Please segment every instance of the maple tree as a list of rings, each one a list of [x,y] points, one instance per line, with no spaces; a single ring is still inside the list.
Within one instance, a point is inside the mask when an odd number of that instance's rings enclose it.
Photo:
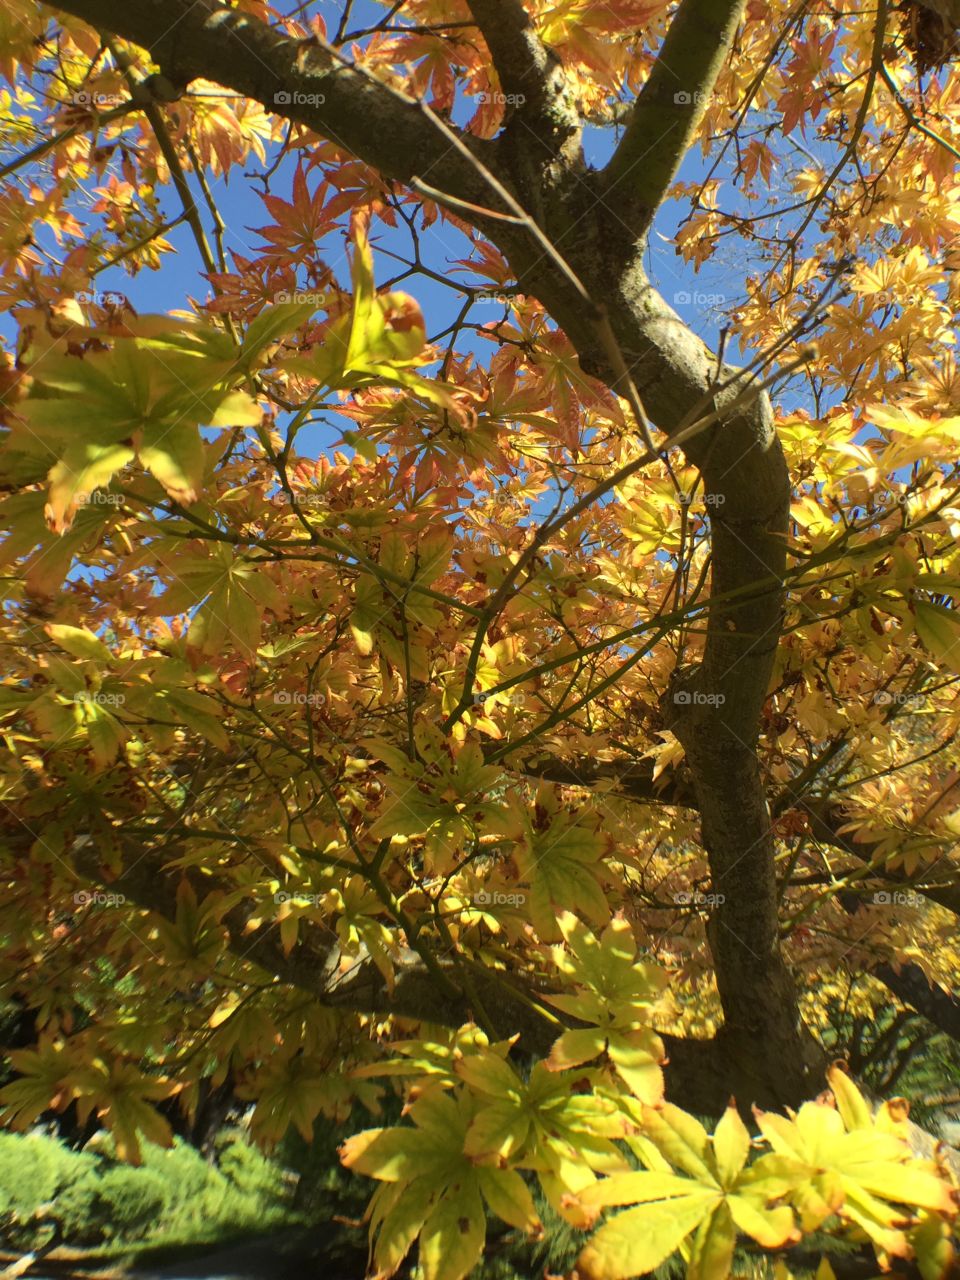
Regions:
[[[376,1274],[394,1273],[416,1240],[426,1280],[460,1280],[482,1257],[488,1211],[519,1231],[542,1231],[530,1187],[589,1238],[577,1267],[595,1280],[643,1274],[679,1249],[693,1277],[727,1275],[737,1237],[777,1252],[823,1226],[874,1247],[883,1265],[914,1258],[925,1277],[949,1274],[956,1199],[943,1157],[919,1152],[901,1099],[873,1109],[831,1058],[851,1056],[828,1011],[834,999],[866,1023],[893,1002],[960,1040],[957,690],[960,385],[954,352],[960,104],[954,10],[922,0],[899,9],[773,0],[459,0],[289,6],[210,0],[7,0],[0,17],[1,299],[8,320],[2,381],[4,626],[3,985],[31,1027],[0,1100],[19,1128],[66,1107],[102,1120],[127,1158],[171,1132],[159,1102],[195,1110],[204,1087],[232,1082],[264,1144],[379,1101],[391,1077],[410,1098],[404,1122],[348,1139],[343,1163],[380,1183],[369,1206]],[[674,250],[687,272],[724,270],[719,339],[710,347],[653,282]],[[121,286],[151,273],[172,282],[181,305],[138,315]],[[244,183],[269,222],[232,239],[233,202]]]

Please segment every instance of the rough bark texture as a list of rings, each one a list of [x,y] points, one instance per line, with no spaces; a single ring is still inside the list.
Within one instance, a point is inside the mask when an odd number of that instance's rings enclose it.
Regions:
[[[780,627],[789,481],[767,397],[719,361],[651,286],[642,269],[643,234],[692,136],[693,113],[672,100],[669,75],[681,72],[692,101],[710,91],[739,21],[740,1],[683,0],[668,40],[671,53],[653,72],[618,151],[604,173],[589,171],[581,154],[576,116],[560,92],[554,56],[541,46],[517,4],[475,0],[473,11],[505,88],[526,98],[493,143],[462,137],[459,146],[415,101],[347,65],[315,41],[296,40],[241,12],[206,0],[61,0],[54,7],[147,48],[173,85],[209,78],[319,132],[399,183],[428,182],[463,216],[462,202],[508,213],[503,199],[470,156],[487,167],[538,226],[604,311],[651,420],[669,436],[711,412],[715,423],[683,446],[689,460],[701,469],[713,509],[712,572],[715,592],[742,592],[736,602],[711,609],[703,663],[680,675],[670,695],[673,727],[686,751],[716,893],[724,896],[709,931],[725,1018],[723,1034],[710,1047],[672,1048],[671,1078],[701,1094],[684,1098],[692,1106],[735,1092],[741,1102],[794,1103],[817,1092],[820,1063],[799,1020],[795,993],[777,943],[777,904],[771,826],[756,754],[760,710],[766,694]],[[586,372],[617,386],[600,307],[590,307],[528,224],[477,215],[476,225],[505,253],[523,289],[540,300],[571,339]]]

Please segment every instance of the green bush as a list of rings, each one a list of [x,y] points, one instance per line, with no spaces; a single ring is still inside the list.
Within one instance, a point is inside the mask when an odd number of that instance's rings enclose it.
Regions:
[[[153,1224],[162,1222],[170,1194],[170,1187],[161,1177],[148,1169],[117,1166],[89,1172],[65,1188],[55,1201],[54,1215],[61,1225],[66,1239],[79,1245],[92,1245],[114,1240],[138,1239]]]
[[[22,1219],[31,1216],[38,1207],[54,1200],[62,1188],[82,1178],[96,1168],[96,1158],[88,1153],[72,1151],[56,1139],[42,1132],[36,1132],[25,1135],[0,1132],[0,1212],[13,1213]]]
[[[292,1195],[292,1191],[281,1167],[275,1162],[268,1159],[257,1149],[244,1140],[237,1131],[228,1131],[217,1139],[217,1164],[220,1171],[241,1193],[264,1197],[269,1200],[285,1201]]]
[[[0,1133],[0,1231],[14,1248],[32,1248],[48,1233],[51,1219],[60,1224],[66,1242],[80,1246],[210,1242],[229,1236],[299,1223],[301,1219],[292,1206],[293,1189],[282,1168],[251,1147],[240,1130],[223,1133],[218,1144],[222,1169],[207,1162],[194,1148],[178,1140],[169,1150],[143,1143],[143,1164],[136,1168],[116,1161],[111,1138],[101,1134],[93,1150],[74,1153],[53,1137],[39,1132],[28,1135]],[[43,1205],[50,1205],[42,1227],[33,1214]]]
[[[78,1245],[92,1245],[100,1243],[107,1238],[107,1225],[100,1215],[101,1205],[98,1194],[100,1181],[97,1171],[93,1170],[67,1185],[58,1196],[55,1203],[55,1215],[62,1228],[65,1239]]]
[[[162,1220],[169,1195],[169,1188],[162,1178],[150,1170],[125,1167],[117,1167],[104,1171],[99,1179],[98,1195],[101,1215],[106,1221],[109,1238],[127,1238],[140,1236],[150,1223]]]

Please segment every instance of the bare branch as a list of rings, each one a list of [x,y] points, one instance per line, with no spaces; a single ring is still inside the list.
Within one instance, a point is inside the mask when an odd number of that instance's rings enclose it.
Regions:
[[[744,6],[744,0],[682,0],[647,80],[636,101],[625,134],[601,177],[605,196],[615,199],[638,235],[646,231],[696,133],[718,75],[728,55]]]
[[[573,158],[580,150],[580,122],[568,88],[564,81],[560,60],[539,38],[529,15],[519,0],[469,0],[469,7],[490,51],[497,76],[506,98],[508,126],[517,137],[517,145],[554,157],[563,152]]]

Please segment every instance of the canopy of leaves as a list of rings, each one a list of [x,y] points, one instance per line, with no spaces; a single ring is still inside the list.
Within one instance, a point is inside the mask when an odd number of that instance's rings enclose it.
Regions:
[[[444,164],[484,175],[526,135],[555,149],[589,199],[635,102],[663,116],[631,181],[655,182],[660,145],[678,123],[689,150],[666,175],[652,232],[619,222],[677,311],[657,301],[664,330],[684,333],[683,370],[738,348],[766,392],[791,483],[778,632],[747,637],[773,664],[739,772],[759,787],[770,874],[755,898],[775,937],[736,936],[751,973],[790,972],[771,1003],[824,1054],[855,1058],[864,1024],[910,1006],[959,1039],[960,635],[960,383],[954,350],[960,210],[960,89],[952,24],[939,9],[757,0],[730,8],[722,58],[697,54],[698,1],[506,2],[499,28],[484,1],[200,6],[250,23],[264,58],[290,42],[290,91],[239,92],[227,66],[174,79],[164,35],[150,55],[97,0],[8,0],[0,17],[0,436],[3,614],[0,980],[26,1025],[0,1096],[5,1123],[23,1129],[70,1107],[108,1127],[123,1159],[171,1139],[159,1102],[194,1112],[203,1087],[232,1081],[264,1146],[405,1090],[405,1123],[366,1130],[343,1144],[343,1164],[379,1183],[368,1209],[375,1274],[393,1275],[417,1240],[424,1280],[461,1280],[482,1257],[489,1219],[534,1236],[542,1230],[531,1187],[569,1224],[592,1233],[577,1266],[591,1280],[638,1276],[679,1254],[692,1280],[726,1276],[737,1240],[784,1251],[821,1227],[936,1277],[950,1273],[956,1194],[943,1153],[915,1154],[902,1099],[872,1109],[844,1073],[792,1112],[728,1108],[709,1133],[670,1085],[704,1046],[724,1050],[732,977],[720,971],[735,907],[704,812],[709,770],[677,726],[683,709],[740,724],[718,691],[692,683],[724,611],[774,589],[759,555],[747,585],[726,590],[719,545],[752,547],[753,525],[666,435],[649,447],[642,354],[585,358],[537,271],[573,249],[579,214],[519,279],[508,251],[553,193],[489,186],[486,207],[446,193]],[[323,118],[349,90],[414,114],[445,163],[410,159],[402,182],[382,138],[358,155]],[[660,49],[673,38],[698,71],[663,90]],[[682,403],[679,429],[712,427],[719,410]],[[729,803],[726,837],[752,816]]]

